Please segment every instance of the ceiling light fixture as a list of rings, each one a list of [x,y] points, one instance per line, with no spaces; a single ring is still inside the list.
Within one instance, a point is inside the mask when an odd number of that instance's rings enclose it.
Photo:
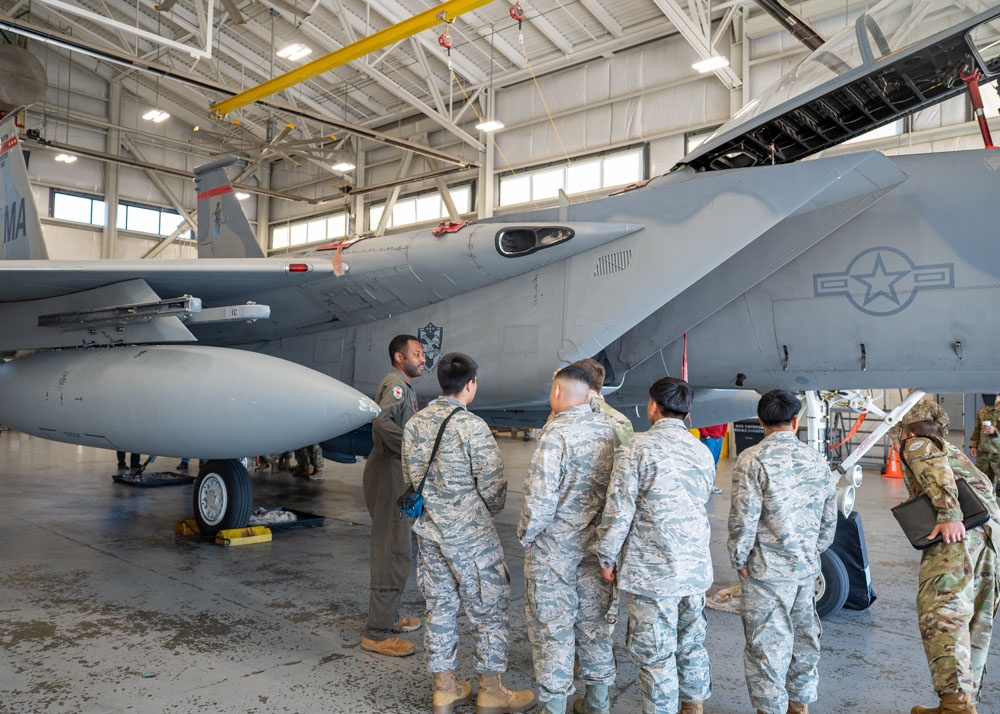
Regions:
[[[55,158],[56,161],[65,163],[70,164],[76,161],[78,157],[74,155],[63,153],[59,153]]]
[[[161,123],[170,117],[170,114],[164,111],[157,109],[152,109],[144,114],[142,118],[145,120],[152,121],[155,123]]]
[[[720,69],[729,65],[729,61],[727,58],[720,55],[716,55],[692,64],[692,68],[700,73],[704,73]]]
[[[351,171],[356,168],[355,164],[348,161],[342,161],[335,164],[333,164],[331,168],[336,171],[343,172]]]
[[[475,128],[480,131],[489,133],[504,128],[505,125],[499,120],[488,120],[475,125]]]
[[[243,192],[236,192],[235,194],[235,198],[240,201],[250,198],[250,194]]]
[[[312,48],[299,44],[292,44],[277,52],[277,56],[292,61],[296,61],[305,57],[312,53]]]

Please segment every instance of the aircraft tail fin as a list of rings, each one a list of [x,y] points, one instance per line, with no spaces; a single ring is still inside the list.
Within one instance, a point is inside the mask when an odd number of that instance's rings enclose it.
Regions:
[[[44,260],[48,258],[36,205],[32,193],[25,160],[15,121],[18,112],[14,111],[0,121],[0,222],[0,233],[2,237],[2,248],[0,254],[1,259]]]
[[[236,162],[235,158],[229,157],[194,169],[198,204],[198,258],[251,258],[264,257],[264,253],[257,241],[253,231],[234,193],[232,185],[225,171],[226,167]]]

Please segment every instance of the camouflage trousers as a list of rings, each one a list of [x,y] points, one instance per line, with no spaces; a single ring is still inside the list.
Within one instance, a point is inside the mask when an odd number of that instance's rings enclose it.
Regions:
[[[949,544],[938,543],[924,550],[921,559],[917,597],[918,621],[935,691],[939,693],[965,692],[977,695],[982,684],[998,602],[997,555],[983,527],[967,531],[966,541]]]
[[[567,697],[574,692],[574,654],[578,660],[578,676],[588,684],[613,684],[616,674],[611,633],[606,617],[611,603],[611,585],[600,579],[598,559],[592,554],[566,554],[537,541],[525,550],[526,617],[528,637],[532,648],[535,678],[539,688],[539,698],[542,702]]]
[[[639,667],[639,686],[642,699],[642,714],[675,714],[679,708],[679,701],[704,701],[711,696],[711,673],[709,657],[704,645],[707,621],[704,614],[705,598],[704,593],[682,597],[659,597],[652,599],[628,591],[626,598],[628,621],[626,643],[630,653]]]
[[[997,489],[998,479],[1000,476],[1000,452],[991,447],[985,450],[980,449],[977,453],[975,461],[976,468],[983,472],[990,480],[993,484],[995,489]]]
[[[318,443],[314,445],[296,449],[294,453],[297,464],[300,466],[307,464],[314,466],[317,471],[322,470],[325,464],[322,448]]]
[[[460,605],[465,611],[472,626],[475,650],[475,668],[478,673],[497,674],[506,672],[508,663],[509,633],[508,627],[510,579],[499,544],[493,543],[482,546],[446,546],[418,537],[417,582],[424,596],[427,608],[424,641],[429,671],[436,674],[457,668],[458,631],[457,618]]]
[[[789,700],[804,703],[814,702],[817,698],[821,626],[814,602],[815,578],[802,581],[763,581],[747,578],[742,580],[742,618],[746,642],[744,653],[745,677],[751,702],[757,710],[766,714],[785,714]]]

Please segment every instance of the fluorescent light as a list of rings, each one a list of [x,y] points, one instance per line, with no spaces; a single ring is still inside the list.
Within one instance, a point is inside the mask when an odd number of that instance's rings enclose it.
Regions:
[[[247,193],[243,192],[236,192],[235,194],[235,198],[240,201],[244,200],[250,197],[251,196]]]
[[[703,73],[715,70],[720,69],[729,65],[729,61],[727,58],[720,55],[716,55],[692,64],[692,68],[701,73]]]
[[[293,44],[284,48],[276,53],[278,57],[284,58],[290,61],[296,61],[305,57],[313,52],[311,48],[300,44]]]
[[[475,128],[480,131],[489,133],[504,128],[504,124],[500,121],[496,120],[488,120],[476,125]]]
[[[55,157],[55,161],[62,162],[69,164],[76,161],[78,157],[77,156],[64,153],[61,153]]]
[[[170,114],[164,111],[157,109],[152,109],[144,114],[142,118],[145,120],[152,121],[155,123],[161,123],[171,116]]]
[[[336,171],[343,172],[351,171],[356,168],[354,164],[348,161],[342,161],[332,165],[332,169]]]

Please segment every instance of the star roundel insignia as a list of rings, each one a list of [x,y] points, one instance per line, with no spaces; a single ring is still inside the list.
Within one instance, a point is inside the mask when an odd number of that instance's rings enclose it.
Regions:
[[[397,385],[392,388],[391,393],[394,399],[399,400],[403,397],[404,391],[401,385]]]
[[[910,443],[907,448],[908,451],[915,451],[921,449],[925,444],[925,440],[919,439]]]

